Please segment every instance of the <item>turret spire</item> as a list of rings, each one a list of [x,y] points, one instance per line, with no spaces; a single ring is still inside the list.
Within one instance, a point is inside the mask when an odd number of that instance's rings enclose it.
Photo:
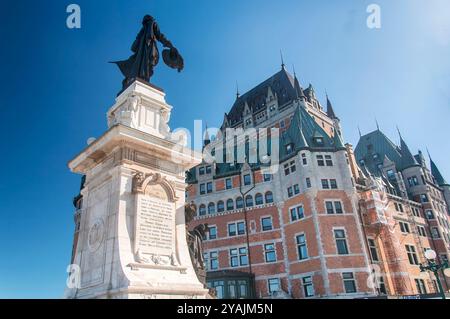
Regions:
[[[327,104],[327,114],[329,118],[333,119],[337,119],[337,117],[334,111],[331,101],[329,99],[328,94],[326,94]]]
[[[282,69],[285,69],[285,67],[283,55],[281,48],[280,50],[281,64]]]

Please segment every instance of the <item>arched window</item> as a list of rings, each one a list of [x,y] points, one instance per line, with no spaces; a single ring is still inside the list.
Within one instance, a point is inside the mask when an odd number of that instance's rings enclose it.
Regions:
[[[253,197],[251,195],[247,195],[245,200],[246,206],[247,207],[252,207],[253,205]]]
[[[273,193],[270,191],[269,191],[265,193],[265,202],[268,203],[273,203]]]
[[[227,202],[227,210],[229,211],[234,209],[234,201],[232,199],[228,199]]]
[[[243,199],[242,197],[238,197],[236,200],[236,209],[242,209],[244,205]]]
[[[212,202],[208,204],[208,214],[214,214],[215,212],[215,204]]]
[[[219,212],[223,212],[224,210],[224,203],[223,201],[219,201],[217,204],[217,211]]]
[[[263,195],[259,193],[258,192],[255,196],[255,203],[256,205],[260,205],[264,204],[263,197]]]
[[[201,216],[206,215],[206,206],[203,204],[201,204],[199,208],[199,215]]]

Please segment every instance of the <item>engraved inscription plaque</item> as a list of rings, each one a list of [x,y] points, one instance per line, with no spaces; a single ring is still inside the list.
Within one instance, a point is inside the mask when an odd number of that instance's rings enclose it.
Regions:
[[[148,193],[138,195],[137,217],[136,230],[136,251],[150,254],[171,256],[174,251],[175,239],[175,208],[174,203],[169,202],[164,190],[158,185],[154,185],[152,191]]]

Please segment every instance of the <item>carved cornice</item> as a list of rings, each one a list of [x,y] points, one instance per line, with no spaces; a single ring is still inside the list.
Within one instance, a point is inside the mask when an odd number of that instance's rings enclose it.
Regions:
[[[133,177],[132,187],[133,193],[138,194],[145,194],[148,186],[156,185],[160,185],[165,191],[168,197],[169,201],[175,202],[179,199],[176,195],[176,193],[174,185],[159,173],[153,173],[145,174],[141,172],[137,172]]]

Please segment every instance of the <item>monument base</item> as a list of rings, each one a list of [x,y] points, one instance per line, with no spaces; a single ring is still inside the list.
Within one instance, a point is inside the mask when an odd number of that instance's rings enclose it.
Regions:
[[[66,298],[178,298],[187,299],[208,297],[208,291],[198,279],[192,265],[186,240],[186,231],[184,211],[185,200],[185,171],[201,162],[200,155],[176,143],[167,124],[171,108],[165,101],[163,92],[137,80],[117,97],[115,105],[108,112],[108,130],[72,160],[69,165],[72,172],[87,175],[82,194],[82,206],[77,212],[79,227],[73,263],[79,267],[78,277],[75,286],[66,290]]]

